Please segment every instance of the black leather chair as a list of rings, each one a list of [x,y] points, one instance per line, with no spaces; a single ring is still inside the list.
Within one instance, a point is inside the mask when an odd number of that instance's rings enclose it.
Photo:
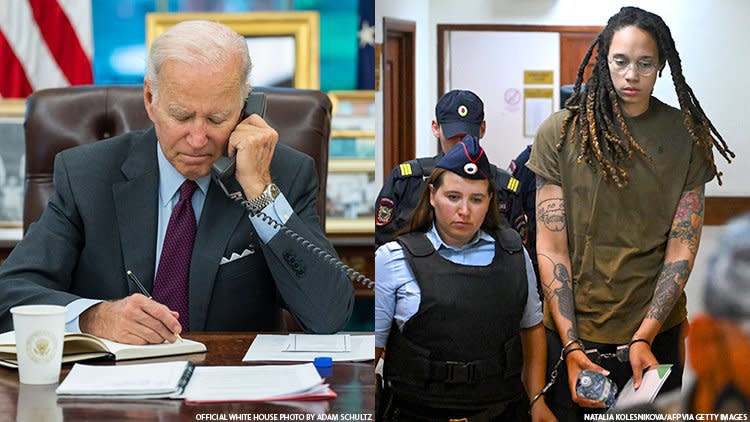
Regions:
[[[148,128],[152,125],[145,111],[142,86],[76,86],[38,91],[28,98],[25,124],[26,162],[25,190],[23,220],[25,233],[30,224],[39,218],[54,190],[52,178],[55,155],[64,149],[93,142],[130,131]],[[331,104],[327,95],[319,91],[283,88],[268,88],[258,87],[253,90],[266,93],[267,103],[264,119],[279,132],[279,141],[311,156],[315,161],[319,184],[317,208],[323,227],[325,227],[325,197],[328,167],[328,147],[330,131]]]

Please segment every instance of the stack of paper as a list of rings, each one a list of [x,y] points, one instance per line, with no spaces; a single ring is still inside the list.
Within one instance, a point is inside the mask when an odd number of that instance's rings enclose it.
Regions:
[[[334,362],[349,361],[364,361],[373,360],[375,346],[374,335],[352,335],[346,334],[324,335],[293,334],[285,335],[268,335],[258,334],[244,356],[243,361],[284,361],[311,362],[317,357],[325,356],[332,358]]]
[[[215,402],[242,401],[259,402],[289,400],[319,400],[335,398],[336,394],[323,381],[313,364],[287,365],[194,367],[190,362],[174,362],[110,366],[96,366],[76,364],[56,391],[60,398],[126,400],[154,398],[184,399],[189,402]]]
[[[180,395],[191,378],[194,368],[192,363],[184,361],[114,366],[97,366],[76,364],[55,392],[62,397],[69,396],[96,399],[100,398],[113,399],[169,398]]]
[[[240,401],[259,402],[285,400],[318,400],[335,398],[336,394],[323,381],[312,363],[297,365],[279,365],[224,367],[217,366],[211,367],[198,367],[194,372],[193,377],[181,397],[188,402],[217,402]]]

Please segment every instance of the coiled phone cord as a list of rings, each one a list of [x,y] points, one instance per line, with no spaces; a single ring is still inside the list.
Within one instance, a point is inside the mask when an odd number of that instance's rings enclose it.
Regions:
[[[229,193],[223,183],[219,183],[221,188],[226,192],[229,198],[246,208],[251,215],[259,217],[273,228],[283,232],[324,261],[343,272],[352,280],[359,282],[369,288],[374,288],[374,282],[364,275],[351,267],[345,264],[338,259],[292,230],[277,221],[273,218],[262,212],[255,213],[251,209],[249,201],[245,199],[241,192],[237,192]]]

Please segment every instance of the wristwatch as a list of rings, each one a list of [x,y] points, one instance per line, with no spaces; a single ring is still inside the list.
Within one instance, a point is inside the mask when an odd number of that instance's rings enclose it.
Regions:
[[[249,200],[248,203],[251,213],[257,213],[261,211],[275,200],[281,192],[277,185],[273,183],[269,183],[266,187],[264,191],[258,196]]]

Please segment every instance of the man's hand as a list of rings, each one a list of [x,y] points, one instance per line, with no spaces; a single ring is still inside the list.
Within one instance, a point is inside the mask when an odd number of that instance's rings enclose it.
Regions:
[[[230,136],[228,146],[229,157],[236,156],[236,178],[248,199],[254,198],[262,194],[267,185],[271,183],[270,165],[278,138],[278,133],[272,128],[257,114],[253,114],[240,122]]]
[[[581,407],[598,408],[605,408],[604,402],[591,400],[581,396],[578,396],[575,388],[578,377],[581,372],[586,369],[601,373],[605,376],[609,374],[609,371],[592,362],[582,350],[578,350],[569,352],[565,359],[568,373],[568,379],[572,400]]]
[[[643,371],[646,369],[658,366],[659,362],[655,357],[652,352],[649,344],[644,342],[639,341],[631,344],[629,350],[629,358],[633,372],[634,389],[638,389],[640,387],[643,375]]]
[[[130,344],[159,344],[165,341],[172,342],[177,341],[177,335],[183,330],[177,318],[179,314],[170,310],[166,306],[137,293],[120,300],[102,302],[88,309],[79,316],[80,331],[118,342]]]

